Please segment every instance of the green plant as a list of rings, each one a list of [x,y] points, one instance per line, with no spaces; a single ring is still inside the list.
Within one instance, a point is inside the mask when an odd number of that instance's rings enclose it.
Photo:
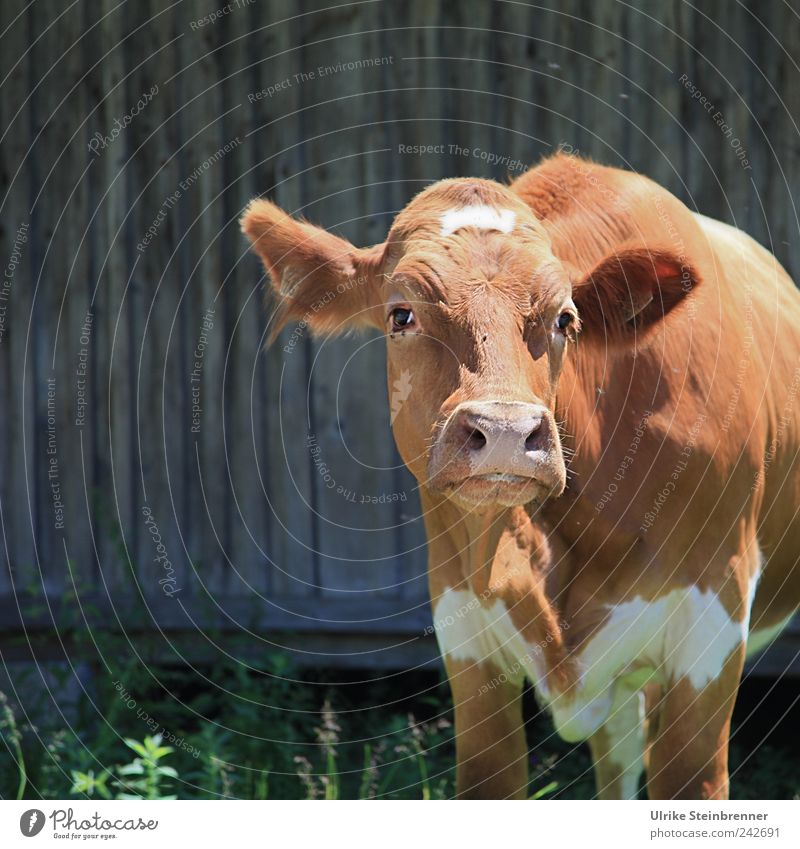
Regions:
[[[112,774],[107,771],[103,772],[96,776],[93,770],[89,769],[86,773],[76,770],[71,770],[72,785],[71,789],[71,793],[76,794],[83,794],[90,797],[96,795],[104,799],[111,799],[111,792],[107,785],[108,780]]]
[[[146,736],[141,743],[129,738],[124,743],[139,756],[117,770],[119,776],[124,776],[127,780],[119,779],[114,783],[123,790],[117,794],[117,799],[176,799],[177,795],[167,795],[163,794],[162,779],[176,779],[179,775],[173,767],[161,765],[160,761],[175,750],[171,747],[161,745],[162,735]]]
[[[18,779],[16,794],[16,800],[23,799],[27,783],[27,771],[21,743],[22,736],[13,712],[4,693],[0,690],[0,736],[10,752],[16,764]]]
[[[359,786],[358,799],[369,799],[374,798],[376,790],[379,772],[378,768],[379,754],[374,752],[373,747],[369,744],[365,744],[361,780]]]
[[[162,783],[164,779],[178,779],[178,773],[173,767],[163,765],[161,761],[176,750],[171,747],[161,745],[162,738],[159,734],[147,737],[141,742],[128,738],[123,742],[139,756],[128,763],[116,768],[116,778],[108,770],[96,775],[92,769],[85,772],[71,770],[72,783],[71,793],[92,796],[96,794],[105,799],[111,799],[111,792],[108,787],[108,780],[118,789],[115,799],[176,799],[177,795],[164,793],[165,788]]]
[[[529,796],[529,800],[539,800],[551,795],[557,790],[559,785],[557,781],[552,781],[544,787],[535,792]]]
[[[326,700],[322,710],[322,725],[316,729],[316,735],[324,753],[325,761],[325,773],[320,777],[324,790],[324,799],[329,800],[335,800],[339,798],[340,792],[339,779],[336,764],[337,753],[336,746],[339,741],[341,729],[336,720],[336,716],[331,708],[330,701]]]

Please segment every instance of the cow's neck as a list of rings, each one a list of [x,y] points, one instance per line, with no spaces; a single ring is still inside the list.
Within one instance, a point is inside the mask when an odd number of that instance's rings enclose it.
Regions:
[[[550,566],[551,554],[546,535],[530,518],[525,508],[501,508],[488,512],[466,512],[451,502],[423,491],[422,499],[428,536],[430,593],[434,599],[448,589],[469,590],[487,607],[499,601],[505,605],[517,629],[531,646],[540,645],[545,663],[547,679],[553,687],[563,688],[571,676],[558,610],[545,593],[545,577]]]

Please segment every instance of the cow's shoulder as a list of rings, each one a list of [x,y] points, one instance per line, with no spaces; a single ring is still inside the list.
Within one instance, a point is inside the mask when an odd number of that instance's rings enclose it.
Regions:
[[[544,160],[524,173],[512,183],[511,189],[522,197],[540,220],[544,222],[606,207],[619,200],[620,193],[629,192],[641,178],[636,174],[600,164],[580,156],[560,151]]]
[[[585,273],[616,248],[634,242],[671,247],[681,253],[680,246],[687,246],[687,253],[695,254],[689,248],[701,231],[690,210],[666,189],[642,174],[600,164],[577,156],[560,153],[545,160],[512,183],[511,188],[531,209],[549,234],[553,252],[560,259],[571,264],[578,273]]]

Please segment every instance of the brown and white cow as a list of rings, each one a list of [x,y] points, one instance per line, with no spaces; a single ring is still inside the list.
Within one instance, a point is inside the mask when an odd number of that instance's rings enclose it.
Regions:
[[[362,250],[259,199],[250,204],[242,223],[279,293],[277,325],[301,319],[315,332],[332,334],[359,325],[386,333],[390,386],[407,370],[413,391],[394,416],[393,431],[400,453],[419,483],[429,548],[429,578],[434,620],[455,703],[459,797],[524,797],[527,785],[527,751],[519,696],[526,677],[551,712],[559,734],[568,741],[589,740],[600,797],[635,797],[644,765],[651,798],[725,798],[728,793],[727,751],[730,719],[745,656],[772,640],[800,602],[800,403],[800,295],[775,258],[744,233],[697,214],[645,177],[559,153],[507,186],[481,179],[445,179],[422,192],[396,217],[385,244]]]

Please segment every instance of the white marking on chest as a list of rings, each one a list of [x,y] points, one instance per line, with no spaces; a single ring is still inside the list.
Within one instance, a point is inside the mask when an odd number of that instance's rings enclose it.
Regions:
[[[541,647],[529,644],[516,628],[503,601],[497,600],[485,606],[471,590],[445,590],[434,606],[434,625],[441,651],[455,661],[492,662],[507,680],[517,681],[526,675],[536,688],[539,697],[548,702],[559,734],[570,743],[588,738],[608,720],[619,686],[638,690],[652,677],[665,681],[687,678],[697,691],[718,677],[728,657],[747,637],[750,604],[742,621],[733,620],[714,591],[691,586],[678,588],[652,601],[636,598],[609,608],[607,620],[575,656],[580,670],[577,684],[567,694],[549,694],[545,682],[547,670]],[[748,603],[753,600],[758,574],[751,582]]]
[[[736,621],[731,619],[715,592],[691,586],[676,589],[652,601],[636,598],[609,608],[609,617],[584,647],[576,653],[581,675],[573,693],[557,696],[550,705],[558,732],[566,741],[575,742],[587,738],[608,720],[618,687],[640,689],[651,677],[665,681],[687,678],[695,689],[699,690],[718,677],[730,653],[746,638],[748,620]]]
[[[453,660],[471,663],[480,662],[491,662],[509,681],[519,681],[526,675],[541,693],[546,693],[545,668],[542,649],[527,642],[512,621],[507,607],[503,601],[495,600],[485,606],[472,590],[454,590],[448,587],[437,600],[433,610],[434,627],[441,652]]]
[[[486,205],[474,205],[446,211],[441,217],[441,236],[449,236],[461,228],[468,227],[510,233],[514,227],[516,215],[512,210],[496,210]]]
[[[614,607],[608,620],[580,654],[580,659],[586,670],[586,681],[590,689],[599,684],[613,671],[619,673],[633,660],[644,666],[652,667],[659,678],[676,680],[686,677],[698,691],[717,677],[731,652],[746,638],[748,620],[732,620],[715,592],[691,586],[674,590],[652,601],[637,598]]]

